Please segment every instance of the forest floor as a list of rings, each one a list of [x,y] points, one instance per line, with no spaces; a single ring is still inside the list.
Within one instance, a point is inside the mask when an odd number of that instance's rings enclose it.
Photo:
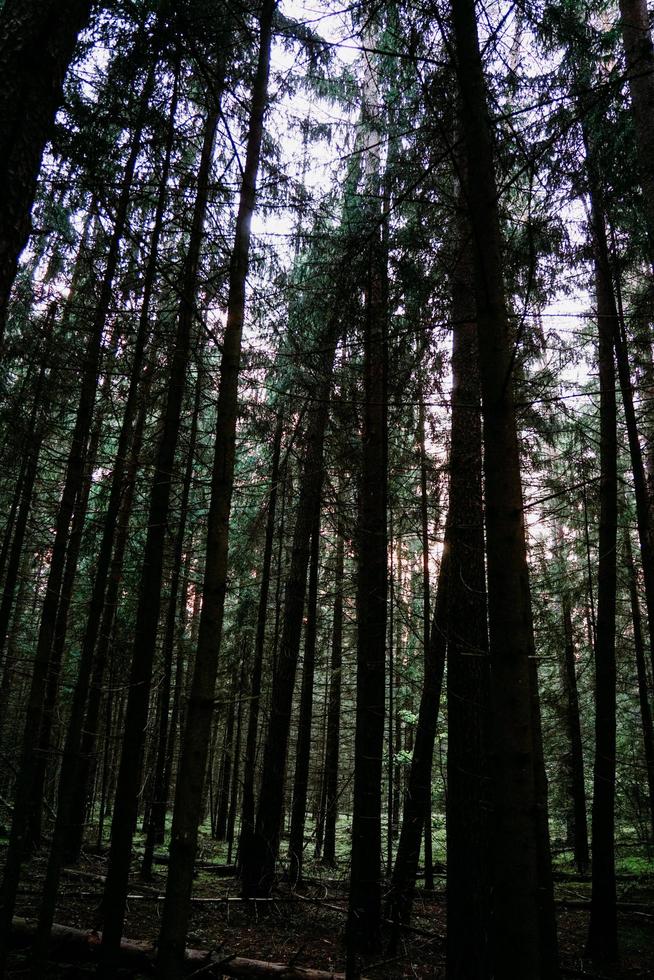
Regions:
[[[344,971],[344,929],[347,894],[343,876],[309,865],[306,883],[295,889],[281,885],[271,902],[248,903],[240,900],[238,880],[223,875],[217,862],[214,869],[205,866],[197,873],[188,946],[217,952],[329,971]],[[614,979],[654,978],[654,863],[634,860],[623,862],[619,868],[619,917],[621,961],[614,966],[592,964],[582,958],[588,923],[589,881],[574,876],[571,868],[558,864],[556,888],[562,976]],[[363,974],[372,980],[444,978],[445,893],[443,876],[438,876],[434,893],[418,887],[411,929],[404,932],[396,954],[382,952],[366,964]],[[86,931],[100,927],[99,907],[107,861],[103,857],[87,854],[76,869],[69,869],[62,880],[56,922]],[[124,932],[128,939],[153,942],[158,938],[166,869],[160,865],[152,881],[142,882],[135,862]],[[36,854],[25,870],[16,914],[31,920],[37,915],[45,857]],[[94,966],[59,962],[43,978],[49,980],[94,976]],[[26,953],[13,954],[8,977],[26,976]],[[142,974],[125,972],[125,979]]]

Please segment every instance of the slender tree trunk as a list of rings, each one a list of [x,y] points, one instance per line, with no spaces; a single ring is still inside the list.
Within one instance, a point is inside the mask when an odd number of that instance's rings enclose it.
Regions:
[[[231,865],[235,831],[236,814],[238,807],[241,754],[243,699],[243,694],[246,689],[245,672],[247,659],[243,657],[241,664],[239,685],[237,691],[238,700],[235,744],[234,751],[234,763],[231,792],[228,816],[226,837],[228,845],[227,864]]]
[[[80,395],[61,497],[57,515],[46,594],[43,606],[27,711],[20,770],[13,815],[11,840],[4,879],[2,917],[0,921],[0,974],[4,969],[6,958],[6,939],[13,910],[23,854],[35,764],[34,733],[40,731],[46,686],[72,516],[83,479],[88,438],[95,402],[103,333],[112,297],[113,284],[126,222],[136,162],[139,155],[146,108],[154,79],[153,73],[144,86],[140,110],[134,129],[124,173],[103,278],[84,357]]]
[[[647,779],[652,842],[654,840],[654,727],[648,693],[647,675],[642,630],[642,622],[635,569],[628,527],[624,535],[625,555],[629,580],[630,602],[632,615],[639,701],[642,728]]]
[[[396,835],[397,823],[399,819],[396,792],[397,777],[395,761],[395,738],[396,734],[395,715],[395,706],[396,666],[394,652],[395,573],[394,562],[394,529],[392,508],[389,507],[388,525],[389,541],[389,598],[388,621],[388,789],[387,812],[387,875],[391,877],[393,866],[393,840]]]
[[[64,76],[72,59],[78,35],[86,25],[91,7],[89,0],[5,0],[0,16],[0,341],[2,347],[9,295],[15,277],[20,254],[26,244],[30,229],[30,216],[43,154],[53,126],[56,112],[62,100]]]
[[[7,637],[29,515],[32,506],[34,486],[38,467],[38,461],[44,434],[41,419],[47,415],[50,399],[49,392],[52,386],[47,378],[48,364],[51,352],[56,306],[52,304],[48,313],[45,326],[45,342],[40,369],[35,388],[33,405],[26,435],[27,451],[27,459],[16,497],[18,508],[8,553],[6,573],[0,606],[0,658]],[[0,732],[2,724],[0,713]]]
[[[337,514],[335,572],[334,576],[335,588],[332,628],[329,698],[327,722],[327,737],[325,753],[325,770],[324,829],[323,864],[332,868],[336,863],[336,828],[338,812],[338,789],[342,672],[343,632],[344,609],[343,604],[344,551],[345,547],[341,498],[337,495]]]
[[[197,380],[187,459],[180,505],[180,515],[173,552],[170,591],[162,651],[163,667],[163,681],[160,696],[161,709],[159,715],[156,757],[153,781],[152,805],[148,822],[144,856],[142,866],[142,876],[149,879],[152,875],[152,864],[155,844],[163,842],[167,804],[166,767],[174,647],[177,630],[177,616],[178,598],[189,501],[193,474],[196,441],[201,400],[203,372],[199,368]]]
[[[192,532],[188,552],[186,557],[184,582],[179,607],[177,650],[175,676],[165,761],[162,796],[166,801],[166,806],[170,798],[170,789],[173,779],[173,772],[181,710],[182,694],[185,677],[185,658],[187,645],[184,636],[186,620],[186,604],[188,593],[189,578],[192,565],[193,536]]]
[[[329,410],[329,401],[337,335],[335,324],[330,323],[322,349],[320,370],[314,404],[309,411],[306,440],[290,565],[285,586],[283,609],[283,624],[272,688],[270,714],[265,744],[260,795],[254,834],[241,856],[243,894],[247,897],[267,895],[273,886],[281,832],[287,749],[290,729],[292,699],[300,646],[312,528],[323,482],[323,445]]]
[[[565,721],[569,745],[570,758],[569,769],[569,788],[572,807],[572,843],[576,865],[580,874],[586,873],[589,863],[589,858],[583,747],[578,696],[576,664],[570,600],[569,595],[565,589],[562,596],[562,612],[564,631],[564,659],[562,671],[565,701]]]
[[[33,781],[26,839],[28,849],[41,845],[42,827],[42,812],[45,793],[46,775],[51,764],[52,731],[59,688],[59,682],[63,661],[69,614],[92,482],[92,471],[95,464],[101,429],[101,416],[100,412],[90,438],[85,465],[85,474],[76,504],[66,556],[66,560],[48,670]]]
[[[452,9],[466,166],[465,187],[475,260],[475,283],[484,439],[485,506],[490,642],[495,804],[492,838],[493,877],[491,931],[492,973],[506,980],[542,980],[557,973],[551,931],[542,925],[542,896],[552,890],[542,852],[542,827],[538,804],[538,756],[530,659],[535,656],[522,499],[520,464],[512,380],[514,362],[503,281],[501,228],[485,82],[479,46],[474,0],[453,0]]]
[[[289,851],[291,881],[296,885],[302,877],[306,812],[311,744],[317,627],[317,612],[320,546],[320,498],[316,506],[311,536],[303,669],[297,740],[296,761],[293,791]]]
[[[239,859],[249,850],[251,836],[254,832],[255,810],[254,783],[259,714],[260,710],[261,684],[265,644],[266,624],[273,548],[280,467],[280,456],[283,427],[283,413],[279,409],[273,442],[269,499],[262,566],[254,652],[254,660],[250,685],[250,696],[244,767]]]
[[[215,810],[215,818],[212,822],[213,826],[213,835],[217,841],[225,841],[227,833],[227,826],[233,763],[234,759],[234,730],[236,718],[239,676],[240,672],[234,668],[230,692],[230,702],[227,706],[227,716],[221,764],[221,772]]]
[[[212,107],[205,120],[196,196],[183,278],[175,342],[168,383],[162,433],[159,444],[150,495],[148,522],[134,634],[134,644],[123,743],[112,823],[112,836],[108,871],[103,902],[104,924],[102,943],[102,972],[106,978],[115,976],[115,966],[123,925],[132,842],[138,810],[141,765],[149,703],[161,598],[163,564],[174,467],[195,315],[195,297],[204,224],[208,202],[212,155],[219,110]]]
[[[592,883],[591,912],[587,948],[588,955],[600,960],[614,960],[617,956],[617,922],[614,842],[615,824],[616,706],[616,671],[615,648],[617,571],[616,565],[617,513],[617,418],[615,388],[614,339],[618,326],[607,248],[603,214],[595,201],[592,210],[592,227],[594,240],[599,346],[598,352],[600,391],[600,495],[597,634],[595,651],[596,703],[595,728],[595,754],[592,819]]]
[[[273,17],[277,6],[276,0],[264,0],[260,16],[258,61],[253,85],[246,155],[231,259],[227,316],[220,370],[216,435],[208,526],[202,608],[196,657],[175,796],[169,870],[159,945],[158,967],[162,980],[176,980],[182,964],[190,907],[191,890],[213,708],[215,684],[221,642],[228,567],[229,524],[234,476],[239,376],[252,217],[255,207],[257,179],[267,102]]]
[[[490,951],[488,946],[491,888],[489,815],[492,807],[492,789],[489,778],[490,758],[490,689],[482,492],[482,446],[479,366],[473,266],[468,222],[459,215],[458,258],[453,273],[452,427],[449,469],[450,475],[448,529],[446,544],[450,557],[447,634],[448,638],[447,702],[448,708],[447,797],[447,980],[486,980],[491,976]]]
[[[410,770],[404,796],[400,836],[393,870],[389,903],[390,916],[395,925],[391,945],[396,943],[399,935],[397,925],[408,922],[410,917],[428,799],[430,795],[433,752],[438,719],[446,652],[449,573],[449,559],[445,550],[439,570],[434,616],[432,622]]]
[[[654,47],[651,34],[647,0],[619,0],[622,34],[626,58],[630,91],[635,128],[641,183],[643,192],[642,203],[647,225],[650,263],[654,269]]]
[[[124,476],[123,495],[116,528],[114,550],[111,562],[102,618],[98,631],[97,645],[89,679],[87,673],[89,666],[87,658],[81,660],[67,732],[59,791],[60,804],[57,819],[61,823],[62,843],[62,858],[75,864],[80,855],[90,794],[89,786],[98,733],[104,681],[109,655],[121,581],[123,564],[129,533],[129,525],[136,486],[136,478],[141,452],[146,419],[149,382],[144,382],[142,402],[135,426],[132,444]],[[82,650],[91,651],[84,644]],[[56,860],[51,852],[51,862]],[[67,811],[67,826],[64,817]],[[64,782],[64,764],[66,773]]]
[[[426,669],[429,647],[431,604],[429,558],[429,523],[427,473],[427,461],[425,447],[425,422],[424,395],[421,384],[419,396],[419,410],[418,433],[420,460],[421,524],[422,546],[422,586],[423,608],[423,654]],[[425,888],[434,890],[433,864],[431,779],[430,772],[430,784],[425,814],[424,851]]]
[[[613,292],[616,315],[611,321],[615,330],[613,339],[618,377],[626,425],[634,487],[640,554],[644,580],[648,627],[650,662],[654,672],[654,550],[651,530],[651,505],[644,460],[634,403],[628,346],[624,322],[620,292],[617,288]],[[610,266],[610,259],[608,245],[605,240],[606,254],[603,260]]]
[[[358,954],[378,948],[381,939],[382,767],[384,742],[387,599],[388,590],[387,551],[387,425],[386,259],[379,228],[371,234],[368,255],[364,331],[364,397],[358,540],[357,621],[357,683],[351,865],[347,928],[347,959],[349,972]],[[375,150],[369,148],[363,152],[368,169],[366,190],[374,196],[379,177]],[[364,116],[371,106],[369,86],[374,82],[368,78],[364,98]],[[379,215],[374,202],[369,217],[379,225]]]

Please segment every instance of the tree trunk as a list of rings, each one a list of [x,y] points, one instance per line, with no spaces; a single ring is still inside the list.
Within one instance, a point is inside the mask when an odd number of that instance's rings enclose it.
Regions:
[[[60,779],[58,820],[62,823],[63,847],[62,858],[71,863],[76,863],[80,855],[90,794],[89,785],[97,739],[105,673],[108,661],[122,575],[123,563],[129,535],[129,525],[136,486],[136,477],[140,458],[147,413],[148,380],[144,382],[141,405],[134,430],[133,439],[124,475],[123,495],[117,521],[113,554],[110,567],[102,617],[98,632],[97,645],[89,679],[89,663],[87,659],[81,660],[66,737],[66,745]],[[64,805],[68,808],[66,825]],[[66,767],[65,783],[63,767],[64,763]],[[90,646],[85,649],[90,654]]]
[[[289,852],[291,882],[296,885],[302,878],[306,813],[311,745],[317,625],[317,616],[320,540],[320,498],[316,508],[311,535],[304,655],[298,727],[296,757],[292,804]]]
[[[447,626],[447,684],[448,730],[446,827],[447,846],[447,980],[487,980],[491,975],[488,929],[491,896],[490,835],[489,817],[492,807],[492,787],[490,783],[490,689],[482,492],[482,444],[477,319],[474,297],[474,277],[469,226],[463,214],[459,214],[458,257],[453,273],[452,328],[453,332],[452,371],[453,376],[448,529],[446,543],[450,557],[450,572]]]
[[[238,807],[240,783],[241,743],[242,733],[243,695],[246,689],[245,674],[247,660],[244,656],[241,664],[240,677],[238,688],[238,701],[235,744],[234,751],[233,775],[226,834],[228,846],[227,865],[231,865],[234,840],[236,815]]]
[[[429,522],[427,472],[427,461],[425,447],[425,418],[424,395],[421,381],[419,395],[419,407],[418,434],[420,462],[421,526],[422,548],[423,647],[423,653],[425,668],[429,657],[430,622],[431,610],[429,557]],[[431,778],[430,771],[430,783],[425,814],[424,849],[425,888],[434,889],[432,833]]]
[[[603,213],[595,200],[592,207],[592,228],[594,240],[598,327],[598,352],[600,391],[600,492],[597,633],[595,652],[595,755],[592,818],[592,899],[587,951],[593,958],[610,961],[617,958],[617,923],[614,843],[615,821],[616,709],[616,670],[615,649],[617,572],[616,567],[617,509],[617,416],[615,390],[614,338],[618,329],[616,309],[609,264]]]
[[[51,766],[52,732],[59,689],[59,680],[63,662],[69,610],[72,598],[92,482],[92,474],[100,438],[102,412],[100,411],[90,438],[85,465],[84,479],[76,503],[66,555],[66,559],[49,663],[40,730],[37,744],[35,768],[30,800],[26,844],[28,850],[41,844],[42,828],[42,814],[45,792],[46,775]]]
[[[440,566],[437,587],[435,609],[432,623],[411,763],[403,804],[400,836],[393,870],[389,903],[389,914],[394,924],[392,946],[396,944],[399,937],[399,925],[407,923],[410,917],[427,805],[430,795],[433,752],[438,719],[446,651],[449,574],[449,557],[445,549]]]
[[[333,614],[329,696],[325,758],[324,844],[322,861],[326,866],[333,867],[336,862],[336,827],[338,811],[338,788],[342,671],[343,625],[344,616],[343,599],[344,581],[344,531],[340,497],[337,497],[337,516],[335,570],[334,576],[335,592]]]
[[[140,150],[145,111],[154,79],[153,75],[144,85],[141,107],[132,135],[129,153],[121,183],[119,198],[98,300],[89,334],[83,362],[80,394],[61,498],[57,514],[46,593],[42,613],[26,716],[25,730],[12,824],[12,833],[4,880],[2,914],[0,936],[6,936],[13,911],[24,847],[35,762],[34,733],[40,731],[44,699],[72,516],[84,476],[84,467],[89,433],[94,409],[104,328],[112,297],[113,283],[126,221],[136,163]],[[6,952],[4,939],[0,939],[0,974],[4,968]]]
[[[163,980],[175,980],[182,959],[190,909],[190,900],[213,709],[215,684],[222,634],[225,595],[227,590],[229,525],[234,476],[236,434],[238,410],[238,387],[252,216],[255,208],[257,178],[263,134],[264,114],[267,106],[272,24],[277,0],[264,0],[260,16],[258,61],[253,85],[246,153],[230,268],[227,315],[220,369],[216,435],[208,525],[202,608],[197,649],[175,796],[169,870],[160,937],[158,967]]]
[[[52,382],[46,378],[52,346],[52,338],[57,307],[53,303],[48,312],[44,329],[45,341],[42,359],[34,393],[34,400],[26,435],[27,456],[17,495],[18,508],[8,551],[6,572],[0,607],[0,658],[6,642],[17,583],[26,530],[32,503],[34,485],[37,472],[39,456],[44,435],[44,421],[48,412]],[[0,732],[2,722],[0,713]]]
[[[315,402],[309,411],[306,440],[290,565],[285,585],[283,608],[283,623],[272,687],[270,714],[265,744],[260,795],[254,834],[241,854],[242,884],[244,897],[267,896],[273,886],[282,824],[283,798],[288,740],[290,731],[292,699],[301,639],[311,534],[323,482],[323,445],[329,410],[329,403],[337,334],[336,325],[330,322],[320,357],[319,380],[315,394]]]
[[[636,572],[633,559],[630,535],[627,527],[624,537],[626,562],[629,579],[630,602],[632,615],[639,701],[643,736],[651,828],[651,838],[654,842],[654,728],[648,693],[647,675],[642,632],[642,623],[637,585]]]
[[[475,286],[484,437],[485,519],[486,528],[493,741],[494,823],[491,839],[494,866],[491,923],[492,972],[506,980],[539,980],[556,975],[552,936],[541,920],[541,897],[552,889],[540,854],[543,842],[538,802],[537,771],[538,764],[530,658],[535,656],[522,499],[521,475],[512,379],[514,361],[503,280],[501,229],[486,88],[479,46],[474,0],[453,0],[452,8],[466,166],[465,186],[475,260]]]
[[[156,843],[162,843],[164,837],[167,802],[166,767],[174,648],[177,631],[178,598],[190,494],[195,460],[195,451],[202,390],[203,371],[199,367],[189,441],[189,445],[180,504],[180,514],[172,558],[172,574],[162,652],[163,668],[163,679],[160,697],[160,706],[155,768],[153,780],[153,793],[142,866],[142,876],[148,878],[152,876],[152,860]]]
[[[654,47],[651,35],[647,0],[619,0],[622,34],[627,66],[631,101],[636,133],[636,139],[642,191],[642,201],[647,227],[650,263],[654,270]]]
[[[3,341],[9,296],[16,273],[19,256],[27,241],[30,229],[30,216],[43,154],[53,126],[56,112],[62,100],[64,77],[72,58],[79,33],[86,25],[92,4],[89,0],[5,0],[0,16],[0,173],[0,349]]]
[[[583,750],[577,683],[576,663],[569,593],[564,590],[562,597],[562,612],[564,631],[564,660],[562,672],[566,704],[565,717],[570,756],[569,771],[569,788],[572,807],[572,840],[575,862],[580,874],[584,874],[588,871],[589,858]]]
[[[168,382],[162,432],[151,486],[146,538],[134,633],[134,640],[129,690],[115,804],[112,821],[112,835],[107,880],[103,902],[104,923],[102,972],[109,978],[115,974],[114,965],[123,925],[132,842],[137,815],[144,736],[148,713],[161,598],[163,564],[174,467],[195,315],[195,297],[204,224],[208,201],[213,147],[219,112],[217,106],[209,111],[205,121],[195,203],[182,283],[176,335]]]
[[[218,787],[217,802],[215,809],[215,818],[212,822],[213,835],[216,840],[222,841],[226,840],[228,815],[234,756],[234,749],[233,745],[237,706],[236,701],[240,699],[238,688],[241,672],[237,669],[233,669],[230,690],[230,700],[227,706],[227,716],[221,764],[221,773]],[[241,653],[245,653],[244,647]]]
[[[245,753],[240,837],[239,846],[239,860],[248,849],[251,836],[254,832],[255,810],[254,782],[263,663],[267,615],[279,479],[281,442],[283,430],[283,412],[279,409],[273,442],[267,518],[262,565],[254,653],[254,660],[250,685],[250,696]]]

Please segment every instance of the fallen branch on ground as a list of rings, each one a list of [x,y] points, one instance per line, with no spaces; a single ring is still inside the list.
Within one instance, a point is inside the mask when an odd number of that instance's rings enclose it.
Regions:
[[[345,980],[344,974],[294,965],[271,962],[236,956],[230,956],[205,950],[187,949],[185,953],[185,964],[190,973],[202,970],[208,978],[215,967],[216,975],[244,980]],[[54,924],[51,933],[49,953],[54,960],[98,960],[100,951],[101,933],[81,930],[71,927]],[[155,966],[156,950],[153,944],[122,938],[120,946],[120,965],[125,968],[152,973]],[[36,934],[36,922],[20,918],[14,918],[12,924],[12,947],[20,949],[30,948]]]

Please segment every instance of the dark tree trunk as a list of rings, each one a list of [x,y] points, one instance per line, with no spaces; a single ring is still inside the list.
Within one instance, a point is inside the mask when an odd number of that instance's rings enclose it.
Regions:
[[[132,842],[137,816],[144,737],[148,714],[161,599],[163,563],[172,488],[172,481],[195,315],[195,299],[203,230],[208,201],[213,145],[219,114],[218,108],[211,108],[205,120],[195,203],[182,283],[176,335],[168,382],[163,424],[150,494],[148,521],[135,626],[129,693],[125,718],[123,743],[112,823],[112,833],[108,872],[103,902],[104,923],[102,972],[109,978],[115,974],[115,962],[123,925]]]
[[[116,452],[116,457],[98,557],[65,742],[59,782],[58,808],[39,917],[38,937],[34,954],[34,970],[38,970],[47,947],[48,931],[53,920],[61,868],[66,857],[77,859],[82,845],[91,761],[95,747],[101,701],[102,687],[126,544],[137,470],[145,422],[149,381],[142,378],[145,347],[149,330],[149,316],[155,278],[158,244],[162,229],[173,134],[173,126],[177,87],[175,82],[164,159],[148,260],[144,274],[144,288],[130,381]],[[138,157],[142,131],[155,79],[155,65],[153,60],[140,99],[137,127],[128,165],[133,171]],[[136,425],[134,421],[138,406],[139,386],[141,386],[142,402]]]
[[[365,318],[363,330],[364,366],[364,396],[357,552],[357,680],[351,866],[347,927],[348,973],[358,954],[377,949],[380,943],[382,887],[382,771],[384,744],[387,605],[388,588],[387,475],[387,268],[381,233],[380,217],[376,203],[378,174],[374,148],[364,151],[364,160],[368,169],[366,191],[374,199],[367,216],[378,225],[370,235],[367,258],[367,280],[365,284]],[[363,117],[372,107],[370,87],[374,80],[370,77],[365,85]],[[371,130],[371,138],[374,143],[377,135]]]
[[[642,200],[647,226],[650,263],[654,269],[654,47],[651,34],[647,0],[619,0],[622,34],[626,58],[633,115],[635,124],[637,149],[643,195]]]
[[[143,291],[128,390],[116,449],[115,460],[83,642],[76,686],[76,707],[69,722],[68,740],[71,752],[77,755],[81,738],[81,763],[71,763],[70,784],[60,786],[60,800],[72,794],[68,824],[65,830],[67,856],[74,860],[79,854],[88,790],[89,760],[93,751],[99,711],[101,687],[122,565],[121,552],[125,547],[138,455],[145,419],[142,412],[138,424],[139,431],[138,440],[135,430],[135,419],[140,398],[143,405],[149,390],[149,377],[143,374],[145,352],[150,329],[150,314],[157,269],[159,243],[162,231],[174,132],[174,121],[177,103],[177,80],[175,78],[156,206],[147,262],[143,277]],[[154,82],[154,67],[143,90],[140,113],[144,116]],[[91,687],[85,727],[82,734],[82,719],[89,683]],[[122,528],[123,544],[118,548],[119,528]],[[127,496],[130,504],[125,506]]]
[[[236,815],[239,803],[242,726],[242,721],[244,694],[246,689],[245,674],[247,660],[244,656],[241,664],[240,675],[240,681],[238,687],[238,701],[232,784],[228,816],[226,837],[228,845],[227,864],[231,866],[235,831]]]
[[[535,656],[522,500],[520,462],[512,379],[514,361],[503,279],[501,230],[494,167],[492,138],[478,35],[474,0],[454,0],[452,8],[466,166],[465,188],[475,261],[475,286],[484,433],[485,520],[486,528],[493,739],[494,823],[491,834],[493,869],[491,932],[492,972],[506,980],[539,979],[556,975],[556,954],[550,929],[542,921],[542,896],[551,891],[543,848],[541,816],[538,806],[540,776],[530,659]]]
[[[634,403],[634,392],[631,375],[628,345],[623,316],[620,290],[612,290],[616,316],[611,320],[614,330],[613,340],[619,384],[626,425],[633,479],[640,553],[645,591],[648,627],[650,662],[654,672],[654,549],[652,545],[651,504],[643,453]],[[606,254],[604,258],[610,270],[610,257],[606,240],[604,240]],[[595,197],[601,203],[601,193],[596,189]]]
[[[490,756],[490,688],[482,494],[482,448],[480,388],[474,281],[469,226],[461,214],[457,263],[453,271],[452,427],[449,469],[450,477],[447,545],[450,557],[450,577],[448,601],[447,703],[448,707],[447,800],[447,980],[487,980],[491,975],[488,935],[491,881],[489,816],[492,808],[492,787],[489,780]]]
[[[229,524],[234,476],[236,434],[238,411],[238,387],[252,216],[255,208],[257,179],[267,102],[273,17],[277,0],[264,0],[260,16],[258,61],[253,85],[246,153],[230,267],[227,315],[220,369],[216,434],[208,525],[202,608],[197,649],[175,795],[169,869],[159,944],[158,967],[162,980],[176,980],[182,962],[190,909],[190,901],[213,709],[215,683],[221,642],[228,569]]]
[[[400,836],[393,870],[389,903],[390,917],[394,923],[392,945],[396,944],[399,934],[398,925],[408,922],[410,917],[427,806],[430,795],[433,752],[438,719],[446,651],[449,574],[449,557],[445,549],[440,565],[434,615],[431,629],[410,769],[403,804]]]
[[[614,338],[619,327],[609,263],[603,212],[595,199],[592,208],[592,230],[594,240],[598,327],[598,359],[600,391],[600,497],[597,626],[595,653],[595,755],[592,818],[592,896],[587,951],[592,958],[611,961],[617,958],[617,924],[614,840],[615,828],[616,702],[616,668],[615,649],[617,572],[616,564],[617,516],[617,416],[615,389]]]
[[[336,864],[336,827],[338,811],[338,784],[339,762],[342,671],[343,628],[344,610],[343,606],[344,544],[344,535],[340,497],[337,500],[337,530],[334,583],[335,581],[335,592],[333,614],[329,696],[325,758],[324,843],[322,860],[325,865],[332,867]]]
[[[8,550],[6,572],[0,607],[0,659],[6,641],[13,606],[25,536],[31,507],[40,451],[43,439],[43,421],[47,415],[52,385],[47,376],[51,351],[56,307],[52,304],[48,313],[44,329],[45,341],[40,369],[34,392],[34,400],[26,434],[27,457],[16,496],[17,510],[10,546]],[[2,723],[0,713],[0,731]]]
[[[291,882],[296,884],[302,879],[304,839],[311,745],[317,624],[317,613],[320,543],[320,500],[318,500],[311,533],[304,655],[298,727],[296,757],[291,817],[289,852]]]
[[[75,864],[80,856],[90,795],[90,780],[98,733],[104,681],[108,660],[122,574],[123,563],[129,535],[129,525],[136,486],[136,477],[141,453],[147,410],[148,381],[145,381],[142,393],[142,402],[134,429],[133,439],[124,475],[123,495],[117,521],[113,555],[111,561],[102,617],[98,630],[97,645],[89,679],[89,659],[81,660],[67,732],[59,791],[60,804],[57,819],[61,824],[63,859]],[[83,644],[82,651],[90,655],[90,648]],[[64,782],[64,764],[66,773]],[[67,811],[67,823],[64,817]]]
[[[92,482],[92,474],[100,438],[101,416],[100,412],[89,441],[83,483],[76,503],[71,529],[50,657],[42,714],[41,727],[38,738],[34,776],[31,793],[26,841],[28,850],[41,844],[42,830],[42,813],[45,794],[46,775],[52,764],[52,732],[59,689],[59,681],[63,663],[69,611],[72,598]]]
[[[233,742],[237,708],[238,688],[240,671],[234,668],[230,691],[230,701],[227,707],[227,717],[225,729],[220,775],[215,812],[215,818],[212,822],[213,834],[216,840],[222,841],[226,839],[230,795],[234,757],[234,749]]]
[[[564,591],[562,597],[562,612],[564,631],[564,644],[563,681],[565,701],[565,722],[569,747],[569,790],[572,807],[570,832],[575,861],[580,874],[584,874],[588,871],[589,857],[583,750],[577,683],[576,663],[570,600],[568,593]]]
[[[301,638],[312,527],[321,492],[323,477],[323,445],[329,410],[329,402],[337,333],[334,323],[330,325],[318,366],[319,381],[315,394],[315,402],[310,409],[307,424],[305,457],[303,463],[290,566],[286,580],[283,607],[283,623],[272,687],[270,714],[265,744],[260,795],[254,834],[241,854],[242,886],[245,897],[266,896],[273,887],[281,833],[286,760],[291,720],[291,707]]]
[[[419,396],[419,408],[418,433],[420,461],[421,525],[422,547],[422,586],[423,608],[423,652],[425,668],[429,657],[430,622],[431,610],[429,557],[429,521],[426,453],[425,448],[425,422],[424,395],[421,384]],[[430,771],[430,783],[425,814],[424,847],[425,888],[434,889],[432,832],[431,775]]]
[[[397,792],[397,778],[395,762],[395,743],[396,733],[395,716],[396,706],[395,702],[396,668],[394,653],[395,572],[394,565],[394,537],[393,510],[389,507],[388,523],[389,543],[389,574],[388,645],[388,756],[387,841],[387,874],[391,877],[393,866],[393,841],[396,834],[399,817],[399,798]],[[425,650],[425,662],[428,655]]]
[[[250,838],[254,832],[255,812],[254,782],[263,663],[265,644],[266,624],[273,548],[280,467],[281,442],[283,429],[283,413],[279,409],[273,442],[269,497],[261,576],[254,651],[254,658],[250,688],[250,697],[245,751],[241,824],[239,847],[239,862],[250,846]]]
[[[126,222],[136,162],[140,149],[146,106],[149,95],[147,81],[143,91],[142,108],[134,128],[120,191],[105,269],[84,356],[80,394],[61,498],[57,514],[46,593],[43,607],[26,716],[25,731],[12,825],[12,837],[5,871],[1,925],[10,921],[13,911],[25,840],[31,791],[35,772],[34,733],[40,731],[46,687],[72,517],[83,479],[88,438],[94,409],[104,328],[112,297],[113,284]],[[3,927],[0,932],[0,974],[4,968],[7,929]]]
[[[172,680],[174,646],[177,633],[178,599],[189,502],[193,475],[195,451],[202,390],[203,371],[199,367],[197,380],[188,451],[180,504],[180,516],[173,551],[170,590],[162,653],[163,665],[163,680],[160,695],[160,706],[155,767],[154,771],[152,803],[148,823],[142,870],[142,876],[149,879],[152,875],[152,864],[155,844],[163,842],[167,804],[166,766],[169,731],[169,716]]]
[[[651,828],[651,838],[654,842],[654,728],[648,693],[647,675],[642,628],[642,621],[635,569],[629,532],[626,528],[624,537],[626,562],[629,579],[630,602],[632,615],[639,701],[644,747],[644,752],[647,775],[648,794]]]
[[[87,23],[91,6],[90,0],[5,0],[0,16],[0,341],[2,347],[9,295],[16,273],[19,256],[27,241],[30,229],[30,216],[44,149],[52,131],[56,112],[61,102],[64,77],[73,56],[78,35]]]

